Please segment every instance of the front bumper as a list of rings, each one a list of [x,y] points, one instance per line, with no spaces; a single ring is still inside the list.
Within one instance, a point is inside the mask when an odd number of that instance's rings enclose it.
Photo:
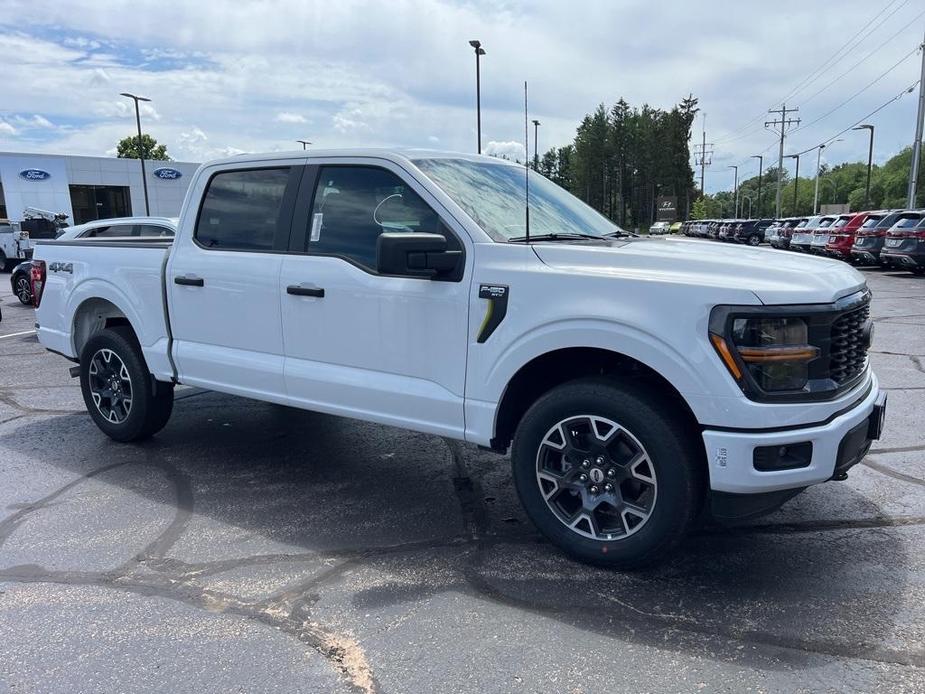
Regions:
[[[886,395],[881,393],[876,377],[872,375],[870,389],[856,405],[828,421],[817,425],[772,431],[726,431],[707,429],[702,432],[709,467],[710,485],[712,491],[740,494],[753,494],[800,488],[826,481],[844,472],[850,466],[860,461],[866,451],[857,456],[858,451],[846,449],[842,442],[851,439],[846,445],[856,446],[857,430],[875,414],[879,416]],[[813,446],[809,465],[795,469],[773,470],[759,470],[754,467],[755,448],[789,446],[808,442]]]

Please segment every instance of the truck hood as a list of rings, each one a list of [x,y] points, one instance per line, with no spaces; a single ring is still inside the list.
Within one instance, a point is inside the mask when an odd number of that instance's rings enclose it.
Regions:
[[[607,245],[594,245],[551,243],[535,243],[532,248],[544,264],[564,271],[585,274],[589,273],[692,285],[752,291],[763,304],[829,303],[860,289],[866,284],[864,278],[859,272],[841,261],[764,248],[755,248],[681,239],[619,239]]]

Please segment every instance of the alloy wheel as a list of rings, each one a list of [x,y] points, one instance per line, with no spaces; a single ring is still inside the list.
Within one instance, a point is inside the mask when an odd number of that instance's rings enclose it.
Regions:
[[[19,277],[16,283],[16,294],[18,299],[24,304],[29,304],[32,300],[32,295],[30,283],[28,279],[24,277]]]
[[[131,379],[127,368],[122,360],[113,350],[103,348],[97,351],[91,359],[89,367],[89,390],[94,403],[101,415],[111,423],[120,424],[127,419],[131,411],[133,393]]]
[[[620,540],[640,530],[651,516],[657,497],[657,483],[655,471],[646,449],[633,434],[615,422],[595,415],[578,415],[559,421],[546,433],[539,446],[536,461],[536,477],[543,499],[556,518],[571,530],[583,536],[599,541]]]

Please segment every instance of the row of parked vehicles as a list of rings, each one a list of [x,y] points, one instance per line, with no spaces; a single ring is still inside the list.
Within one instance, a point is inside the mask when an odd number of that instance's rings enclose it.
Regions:
[[[925,208],[919,209],[893,209],[787,218],[776,220],[769,219],[751,220],[702,220],[683,222],[681,232],[686,235],[742,243],[755,246],[767,241],[772,247],[830,257],[860,265],[878,265],[889,268],[907,269],[917,274],[925,274]]]

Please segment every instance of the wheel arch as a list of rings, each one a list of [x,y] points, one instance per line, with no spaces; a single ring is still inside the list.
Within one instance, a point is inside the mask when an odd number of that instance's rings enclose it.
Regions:
[[[128,327],[137,339],[138,335],[126,313],[119,306],[109,299],[100,297],[92,297],[84,300],[79,304],[74,312],[72,327],[72,342],[75,355],[79,357],[82,350],[87,341],[96,333],[105,328],[119,325]]]
[[[652,366],[635,357],[615,350],[598,347],[562,347],[536,356],[519,368],[508,381],[496,409],[491,447],[497,450],[507,450],[517,426],[531,405],[541,396],[557,386],[581,378],[600,376],[620,382],[629,381],[637,385],[643,385],[677,414],[689,434],[697,434],[698,445],[703,446],[699,436],[700,426],[692,409],[679,390],[664,376]]]

